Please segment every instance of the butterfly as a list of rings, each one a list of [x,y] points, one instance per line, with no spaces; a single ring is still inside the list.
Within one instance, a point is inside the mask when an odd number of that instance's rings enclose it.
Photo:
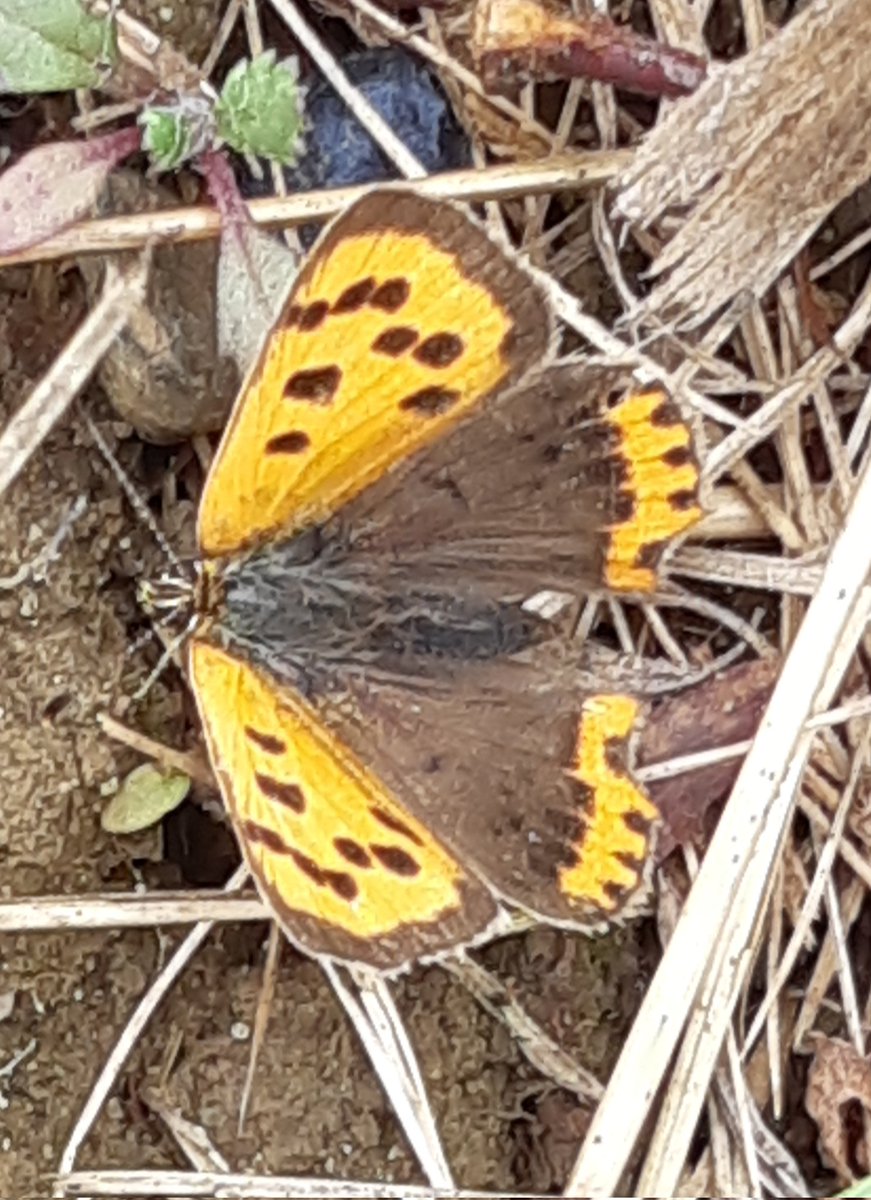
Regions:
[[[205,484],[196,523],[200,558],[192,601],[196,615],[185,653],[210,757],[243,853],[260,893],[292,942],[308,953],[391,971],[487,937],[505,903],[556,924],[589,929],[626,913],[643,892],[655,808],[627,771],[626,752],[639,707],[631,695],[584,693],[581,656],[561,622],[525,603],[543,588],[579,596],[586,588],[650,594],[665,546],[699,519],[698,468],[690,434],[673,402],[661,390],[634,392],[611,406],[603,386],[569,366],[544,366],[555,342],[552,308],[536,278],[455,205],[388,188],[366,194],[324,232],[301,271],[233,410]]]

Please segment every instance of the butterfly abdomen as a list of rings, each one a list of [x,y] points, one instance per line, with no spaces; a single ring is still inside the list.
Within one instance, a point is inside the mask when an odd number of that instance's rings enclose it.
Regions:
[[[415,679],[435,678],[451,665],[515,655],[550,634],[546,623],[514,601],[500,601],[484,595],[464,593],[460,580],[433,588],[402,580],[401,575],[381,570],[378,560],[357,560],[342,543],[305,534],[250,556],[225,576],[217,622],[224,640],[237,645],[256,663],[311,691],[317,691],[321,680],[372,668]]]

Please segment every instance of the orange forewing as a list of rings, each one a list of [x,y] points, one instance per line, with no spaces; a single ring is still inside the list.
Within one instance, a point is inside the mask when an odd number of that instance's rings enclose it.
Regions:
[[[279,690],[273,682],[237,657],[194,636],[189,648],[189,667],[212,762],[248,864],[266,898],[290,934],[311,952],[354,956],[372,964],[396,966],[399,955],[406,960],[469,939],[486,928],[496,913],[490,895],[328,730],[299,693]],[[395,948],[401,937],[404,953]]]
[[[204,491],[197,528],[202,552],[209,557],[226,556],[278,532],[284,535],[326,518],[394,466],[440,436],[489,395],[517,378],[542,356],[551,339],[551,319],[522,270],[467,217],[448,204],[434,205],[408,194],[386,191],[369,195],[324,235],[293,291],[234,410]]]

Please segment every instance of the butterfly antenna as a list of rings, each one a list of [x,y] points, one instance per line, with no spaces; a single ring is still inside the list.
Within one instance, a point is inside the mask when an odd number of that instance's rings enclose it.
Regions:
[[[87,412],[81,409],[83,418],[94,441],[108,463],[126,496],[137,515],[152,533],[158,545],[174,568],[182,574],[186,573],[184,565],[168,541],[142,497],[136,490],[97,426]]]
[[[150,626],[142,632],[132,643],[128,644],[124,652],[124,659],[134,658],[149,642],[157,636],[153,627]]]
[[[184,628],[165,644],[163,650],[157,663],[145,680],[135,692],[132,697],[132,702],[135,703],[143,699],[173,659],[177,651],[193,632],[199,620],[199,614],[193,613]]]

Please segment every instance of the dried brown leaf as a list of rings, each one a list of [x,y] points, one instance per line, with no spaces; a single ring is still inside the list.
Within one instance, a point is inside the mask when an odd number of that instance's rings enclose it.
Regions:
[[[65,141],[46,144],[31,150],[0,175],[0,254],[8,254],[36,244],[87,214],[99,196],[108,175],[121,161],[139,148],[140,136],[138,128],[129,128],[87,141]]]
[[[754,735],[777,675],[779,664],[773,659],[736,665],[678,695],[664,699],[650,714],[639,743],[639,762],[646,765],[742,741]],[[657,857],[662,861],[679,843],[703,841],[706,815],[728,795],[741,764],[741,758],[735,758],[650,783],[647,789],[663,815],[663,829],[657,845]]]
[[[856,1100],[871,1114],[871,1064],[857,1053],[853,1046],[845,1041],[817,1034],[813,1037],[815,1052],[808,1076],[805,1099],[807,1110],[819,1127],[821,1150],[824,1157],[844,1180],[851,1181],[855,1175],[850,1162],[850,1140],[842,1109],[848,1102]]]

